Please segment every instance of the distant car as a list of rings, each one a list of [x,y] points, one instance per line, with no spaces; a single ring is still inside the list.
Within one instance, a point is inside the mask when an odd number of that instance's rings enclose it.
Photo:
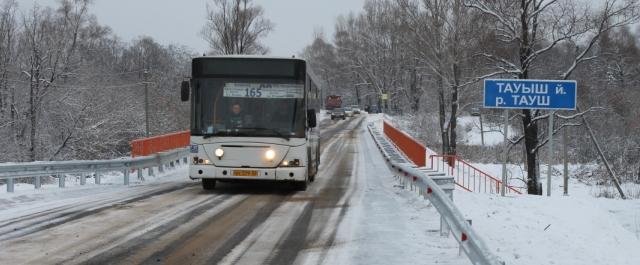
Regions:
[[[348,117],[352,117],[354,116],[354,112],[352,108],[350,107],[345,107],[344,110],[346,116]]]
[[[352,105],[351,107],[353,110],[354,114],[360,114],[361,112],[361,110],[359,106],[357,105]]]
[[[376,105],[374,105],[370,107],[369,113],[380,113],[380,110],[378,106]]]
[[[330,111],[331,115],[331,119],[333,120],[338,119],[342,119],[342,120],[346,119],[346,114],[344,110],[340,108],[337,108]]]

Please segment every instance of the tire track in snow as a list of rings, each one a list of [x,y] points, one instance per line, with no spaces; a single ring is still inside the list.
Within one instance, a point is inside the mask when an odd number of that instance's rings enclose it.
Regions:
[[[5,228],[21,225],[36,224],[34,229],[29,228],[15,233],[13,242],[19,242],[43,250],[28,259],[34,259],[42,263],[81,263],[94,264],[125,263],[146,264],[169,263],[209,264],[227,261],[231,263],[250,261],[275,264],[292,263],[298,255],[321,237],[323,242],[318,246],[330,248],[335,237],[336,229],[348,207],[345,203],[351,195],[350,186],[354,185],[351,172],[354,140],[353,135],[363,122],[361,117],[338,122],[322,132],[321,169],[315,183],[309,186],[309,191],[281,194],[267,188],[257,193],[243,186],[238,189],[226,184],[222,185],[211,198],[195,198],[203,195],[195,192],[197,183],[187,183],[165,188],[135,188],[145,193],[121,198],[118,194],[127,194],[131,191],[106,194],[99,198],[88,199],[83,205],[61,206],[4,221]],[[69,240],[62,246],[51,246],[46,242],[36,242],[42,236],[43,241],[54,239],[58,236],[66,236]],[[72,238],[73,226],[78,226],[80,238]],[[129,212],[136,216],[126,216]]]
[[[195,184],[185,184],[173,185],[169,187],[163,188],[124,199],[120,198],[114,200],[98,201],[75,207],[61,209],[57,212],[53,212],[54,216],[48,216],[52,213],[44,213],[36,216],[36,218],[27,216],[18,220],[13,221],[0,227],[0,241],[13,239],[26,236],[45,230],[51,229],[69,222],[91,216],[116,207],[147,199],[151,197],[180,190]],[[61,211],[58,215],[56,213]]]

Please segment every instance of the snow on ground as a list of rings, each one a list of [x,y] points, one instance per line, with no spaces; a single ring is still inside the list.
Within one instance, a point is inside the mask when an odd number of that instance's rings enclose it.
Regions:
[[[330,114],[328,114],[327,110],[321,109],[317,115],[317,122],[319,125],[322,121],[330,119]]]
[[[440,237],[439,232],[439,216],[433,206],[423,199],[416,196],[411,192],[399,188],[393,174],[386,165],[367,131],[363,128],[360,135],[360,140],[357,151],[358,155],[354,172],[355,177],[352,187],[357,187],[352,199],[348,201],[349,209],[338,229],[335,247],[329,254],[325,264],[471,264],[464,254],[460,255],[457,242],[451,237]],[[369,114],[365,123],[379,121],[383,116],[376,114]]]
[[[492,250],[510,264],[640,264],[640,253],[631,250],[640,249],[640,200],[626,200],[597,198],[601,188],[595,185],[588,185],[573,178],[569,178],[568,195],[563,197],[562,165],[554,165],[553,169],[551,197],[546,197],[546,166],[541,167],[541,181],[545,196],[531,196],[527,195],[502,197],[495,195],[472,193],[456,190],[454,197],[455,203],[466,216],[473,221],[473,226],[484,239]],[[501,176],[501,164],[479,164],[473,165],[496,177]],[[520,165],[507,165],[513,177],[511,183],[524,183],[513,179],[522,179],[525,173]],[[570,175],[580,169],[582,165],[569,165]],[[640,189],[638,185],[626,184],[625,190]]]
[[[479,119],[478,117],[466,116],[457,117],[458,127],[461,132],[461,139],[459,144],[472,145],[482,145],[482,138]],[[489,123],[483,120],[484,142],[485,146],[494,146],[502,143],[504,139],[503,131],[505,125]],[[512,135],[515,129],[514,127],[510,126],[508,135]]]
[[[562,165],[554,165],[552,180],[551,197],[542,196],[514,195],[506,197],[491,194],[473,193],[456,190],[454,197],[454,202],[465,216],[472,220],[474,229],[485,241],[491,250],[509,264],[581,264],[589,265],[604,264],[640,264],[640,252],[634,250],[640,249],[640,199],[628,200],[597,198],[604,192],[617,193],[613,188],[604,188],[598,185],[589,185],[570,177],[568,196],[563,196]],[[511,185],[524,187],[523,179],[526,174],[522,165],[511,164],[507,166]],[[473,163],[474,166],[495,177],[501,178],[502,164],[485,164]],[[626,193],[640,193],[640,185],[624,183],[623,188]],[[480,144],[479,129],[468,134],[469,144]],[[570,176],[574,176],[582,168],[594,167],[596,165],[569,165]],[[541,182],[546,196],[546,177],[547,168],[544,164],[541,168]],[[494,137],[494,142],[485,133],[485,144],[500,143],[504,137],[500,135]],[[462,122],[469,122],[469,118],[463,118]]]
[[[472,220],[474,228],[485,241],[491,250],[509,264],[578,264],[582,265],[597,264],[635,265],[640,264],[640,252],[634,250],[640,249],[640,241],[637,236],[624,228],[619,219],[611,213],[610,200],[581,197],[545,196],[529,196],[501,197],[493,195],[456,191],[454,195],[455,203],[467,218]],[[636,215],[636,226],[639,219],[640,200],[615,204],[618,210],[625,209],[627,214]]]

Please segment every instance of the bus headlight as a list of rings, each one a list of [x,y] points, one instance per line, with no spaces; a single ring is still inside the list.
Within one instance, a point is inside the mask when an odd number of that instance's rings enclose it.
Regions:
[[[299,167],[300,165],[300,160],[298,159],[295,159],[291,160],[284,160],[280,165],[283,167]]]
[[[220,148],[217,148],[214,153],[216,157],[217,156],[219,158],[221,158],[224,154],[224,150]]]
[[[275,157],[275,151],[274,151],[270,149],[265,152],[265,158],[268,160],[273,160]]]

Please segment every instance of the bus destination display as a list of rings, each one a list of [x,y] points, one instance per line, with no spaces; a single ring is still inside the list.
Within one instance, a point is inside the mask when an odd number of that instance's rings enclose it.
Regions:
[[[304,98],[304,84],[273,84],[265,83],[267,84],[255,83],[227,83],[224,88],[224,92],[223,93],[224,97],[239,98]]]

